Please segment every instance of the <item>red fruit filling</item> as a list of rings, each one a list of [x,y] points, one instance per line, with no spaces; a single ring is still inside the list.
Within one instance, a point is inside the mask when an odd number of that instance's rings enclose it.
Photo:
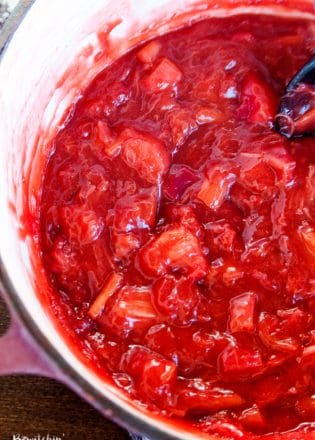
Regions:
[[[99,75],[78,103],[72,117],[56,137],[46,170],[41,199],[41,249],[46,272],[52,286],[50,295],[53,310],[99,372],[100,368],[139,405],[167,417],[180,418],[212,438],[237,439],[308,440],[315,438],[315,141],[311,137],[289,141],[273,131],[273,123],[280,96],[291,76],[309,59],[315,48],[315,27],[313,22],[258,16],[238,16],[229,18],[207,20],[155,39],[133,50]]]

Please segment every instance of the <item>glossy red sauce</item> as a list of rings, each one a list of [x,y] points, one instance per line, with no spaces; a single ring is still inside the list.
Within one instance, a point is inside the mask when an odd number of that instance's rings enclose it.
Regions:
[[[277,439],[275,432],[295,431],[280,437],[288,439],[313,439],[315,433],[315,143],[312,138],[289,141],[274,131],[273,122],[280,96],[288,80],[310,56],[315,47],[315,26],[307,22],[282,20],[278,18],[240,16],[227,19],[211,19],[162,37],[132,51],[98,76],[78,104],[71,119],[55,138],[46,171],[41,202],[41,236],[43,261],[54,290],[52,302],[65,311],[67,326],[77,334],[87,353],[109,373],[116,385],[151,411],[189,421],[202,431],[229,439],[266,437]]]

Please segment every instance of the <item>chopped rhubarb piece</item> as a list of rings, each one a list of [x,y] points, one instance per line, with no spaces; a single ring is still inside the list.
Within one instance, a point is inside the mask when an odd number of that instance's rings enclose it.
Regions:
[[[240,416],[240,421],[245,428],[250,430],[254,430],[255,431],[264,429],[267,423],[258,406],[254,404],[253,406],[243,411]]]
[[[230,190],[236,180],[236,175],[232,172],[225,169],[220,169],[220,166],[218,164],[208,167],[205,178],[198,193],[197,198],[202,201],[205,205],[211,209],[216,210],[221,207],[223,203],[229,195]]]
[[[197,311],[197,306],[200,300],[200,295],[197,288],[191,280],[185,278],[177,279],[169,275],[158,280],[153,286],[154,302],[156,307],[162,314],[168,318],[170,322],[176,325],[186,325],[196,319]]]
[[[111,332],[121,337],[125,338],[131,333],[135,334],[136,336],[144,334],[148,329],[150,327],[156,323],[157,315],[151,301],[151,290],[149,287],[125,286],[110,298],[111,301],[106,308],[104,312],[97,320],[111,330]]]
[[[298,228],[298,233],[301,240],[307,252],[311,257],[315,257],[315,229],[310,226],[306,224],[303,225]]]
[[[221,124],[222,123],[226,120],[226,116],[223,112],[216,108],[206,107],[202,107],[197,110],[195,117],[196,121],[199,125],[201,125],[211,123]]]
[[[300,360],[300,364],[303,370],[311,373],[315,371],[315,345],[310,345],[312,346],[305,347],[303,350]]]
[[[74,241],[84,245],[89,244],[97,240],[102,232],[104,227],[104,223],[102,218],[98,217],[95,211],[85,208],[85,206],[75,205],[67,205],[59,208],[60,222],[65,234],[70,241]]]
[[[207,382],[201,379],[193,379],[189,380],[186,380],[179,383],[179,387],[177,403],[177,409],[182,410],[186,414],[190,412],[207,413],[232,408],[236,408],[243,405],[244,401],[240,395],[231,390],[214,386],[212,382]]]
[[[104,286],[101,291],[93,302],[89,309],[88,313],[91,318],[96,319],[101,313],[105,307],[109,297],[121,286],[123,278],[119,273],[113,272],[107,278]]]
[[[163,187],[163,193],[168,199],[176,201],[182,197],[186,190],[188,188],[199,180],[198,176],[190,167],[183,165],[176,164],[172,165],[166,178]]]
[[[277,97],[274,92],[271,85],[270,85],[256,74],[254,73],[249,73],[245,78],[243,82],[241,94],[241,104],[238,110],[238,115],[255,123],[270,123],[274,120],[276,113],[278,101]]]
[[[260,373],[264,370],[264,367],[260,352],[257,350],[252,350],[244,349],[238,346],[232,346],[232,345],[225,348],[219,357],[219,366],[220,372],[222,376],[225,380],[232,380],[230,381],[239,380],[244,380],[252,377]]]
[[[163,144],[159,141],[148,134],[142,133],[132,128],[127,128],[118,137],[117,143],[121,148],[121,157],[128,166],[133,169],[145,180],[153,184],[158,183],[161,178],[167,171],[170,165],[170,157]]]
[[[115,157],[119,153],[120,149],[119,144],[118,144],[114,142],[114,138],[110,129],[106,123],[106,122],[102,121],[98,121],[97,126],[97,136],[99,141],[103,144],[105,151],[106,154],[111,157]]]
[[[181,271],[183,274],[192,279],[199,279],[206,275],[208,270],[208,265],[205,257],[203,253],[198,239],[185,227],[181,226],[177,227],[171,227],[150,242],[140,251],[139,256],[140,265],[143,271],[152,276],[159,276],[165,274],[170,271]]]
[[[149,397],[149,399],[155,400],[166,386],[167,389],[175,383],[177,372],[176,364],[173,361],[165,359],[161,355],[141,346],[134,345],[121,357],[120,368],[131,376],[145,396]]]
[[[176,65],[176,64],[166,58],[162,58],[154,68],[150,74],[144,78],[143,83],[146,89],[147,89],[152,93],[157,93],[163,90],[174,87],[182,78],[182,73]]]
[[[162,47],[161,43],[155,40],[153,40],[148,43],[139,50],[136,55],[138,60],[144,64],[152,64],[156,59]]]
[[[269,148],[265,150],[263,155],[265,162],[273,168],[277,173],[281,181],[286,185],[291,184],[294,178],[294,173],[296,165],[295,161],[291,155],[285,148],[280,146],[281,147],[275,147]]]
[[[255,329],[255,312],[257,301],[257,295],[253,292],[248,292],[233,298],[230,300],[229,317],[229,326],[231,333],[243,332],[247,332],[252,333]]]

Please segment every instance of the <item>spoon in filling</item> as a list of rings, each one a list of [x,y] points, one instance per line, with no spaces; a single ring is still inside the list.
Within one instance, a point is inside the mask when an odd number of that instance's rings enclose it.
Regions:
[[[280,101],[279,110],[276,119],[276,127],[280,133],[288,138],[306,135],[315,135],[315,56],[313,56],[301,69],[293,78],[289,83],[283,96]]]

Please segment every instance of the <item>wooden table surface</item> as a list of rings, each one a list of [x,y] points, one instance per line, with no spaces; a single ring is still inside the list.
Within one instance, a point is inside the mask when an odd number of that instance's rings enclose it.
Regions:
[[[126,440],[130,438],[126,432],[104,418],[80,398],[61,384],[49,379],[36,377],[18,376],[20,377],[0,377],[0,440],[14,440],[14,434],[20,434],[21,440],[23,436],[34,437],[39,435],[44,436],[45,440],[47,435],[60,437],[64,440]],[[0,333],[1,335],[8,324],[8,316],[3,303],[0,298]]]

